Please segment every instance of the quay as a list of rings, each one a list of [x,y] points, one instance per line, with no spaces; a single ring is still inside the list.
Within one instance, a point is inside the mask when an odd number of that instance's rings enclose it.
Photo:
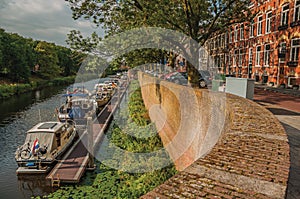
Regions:
[[[111,120],[113,115],[117,109],[121,100],[126,92],[127,88],[127,83],[123,83],[109,102],[105,106],[102,110],[93,121],[90,117],[88,121],[87,127],[80,135],[79,139],[75,143],[55,166],[50,172],[47,176],[46,179],[51,181],[52,186],[60,186],[60,183],[78,183],[86,170],[89,169],[93,169],[94,165],[93,156],[95,147],[101,142],[105,131],[107,128]]]
[[[140,197],[146,199],[158,198],[162,199],[173,198],[250,198],[300,198],[295,192],[296,197],[290,197],[289,188],[294,189],[294,187],[289,187],[291,178],[290,174],[290,148],[289,143],[291,141],[283,127],[274,115],[256,102],[227,93],[214,92],[204,89],[191,89],[167,82],[161,82],[158,88],[156,78],[139,72],[139,79],[142,89],[142,94],[146,108],[153,108],[153,105],[160,103],[157,107],[157,112],[162,107],[166,117],[161,117],[153,114],[153,119],[158,125],[165,122],[159,133],[164,145],[175,145],[167,150],[174,160],[174,164],[179,172],[159,186]],[[186,102],[191,102],[195,101],[194,106],[190,106]],[[291,186],[298,186],[298,181]],[[184,143],[186,150],[182,153]],[[189,127],[181,130],[181,126]],[[211,129],[213,133],[206,133]],[[156,93],[156,95],[149,94]]]

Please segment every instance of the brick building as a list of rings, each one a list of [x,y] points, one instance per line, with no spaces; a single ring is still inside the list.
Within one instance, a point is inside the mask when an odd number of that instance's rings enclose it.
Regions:
[[[282,85],[286,86],[299,85],[300,79],[300,65],[299,61],[300,39],[300,0],[266,0],[262,3],[251,3],[250,8],[253,13],[257,13],[253,21],[237,24],[229,28],[227,32],[214,36],[206,42],[206,47],[211,57],[214,67],[221,73],[238,77],[247,78],[254,78],[256,82],[268,83],[277,86]]]

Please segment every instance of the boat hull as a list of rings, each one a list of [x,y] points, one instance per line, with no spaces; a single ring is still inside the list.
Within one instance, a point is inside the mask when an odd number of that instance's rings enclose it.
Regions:
[[[44,169],[38,168],[19,167],[18,168],[16,171],[17,175],[24,174],[44,174],[48,173],[51,169],[52,167],[49,166]]]

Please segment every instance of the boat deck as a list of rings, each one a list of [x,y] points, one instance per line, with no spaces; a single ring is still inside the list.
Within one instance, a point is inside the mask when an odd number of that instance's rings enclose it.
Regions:
[[[61,181],[59,182],[74,183],[79,182],[79,181],[85,170],[88,160],[89,155],[87,150],[85,146],[84,147],[84,142],[86,142],[87,138],[87,134],[85,133],[75,144],[62,159],[52,170],[46,178],[47,179],[51,180],[56,179]]]

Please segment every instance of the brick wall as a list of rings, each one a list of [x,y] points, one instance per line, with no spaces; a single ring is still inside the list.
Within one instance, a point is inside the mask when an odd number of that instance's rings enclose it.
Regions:
[[[174,161],[177,169],[181,172],[142,198],[168,198],[178,197],[185,198],[219,196],[225,198],[241,197],[250,198],[284,198],[290,165],[289,158],[289,147],[286,133],[278,121],[270,112],[251,101],[231,94],[209,92],[204,89],[193,89],[159,80],[139,72],[139,79],[145,104],[149,111],[151,120],[155,122],[164,145]]]

